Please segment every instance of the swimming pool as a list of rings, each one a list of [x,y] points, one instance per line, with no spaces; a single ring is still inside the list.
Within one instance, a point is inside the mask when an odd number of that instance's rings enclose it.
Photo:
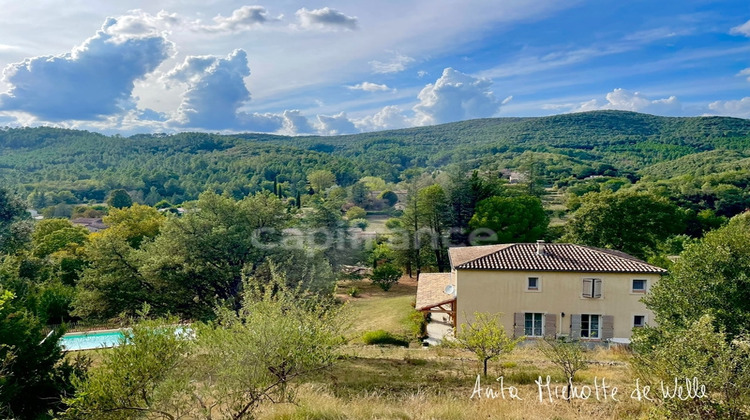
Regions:
[[[121,340],[124,336],[121,330],[107,330],[103,331],[96,331],[80,333],[71,333],[63,335],[60,339],[60,344],[65,351],[84,350],[113,347],[119,345]]]
[[[87,350],[101,348],[107,348],[119,346],[124,335],[122,331],[129,331],[128,328],[123,330],[108,330],[72,333],[65,334],[61,337],[59,342],[64,351]],[[180,326],[174,329],[175,335],[182,338],[191,339],[195,339],[195,333],[190,327],[184,326]]]

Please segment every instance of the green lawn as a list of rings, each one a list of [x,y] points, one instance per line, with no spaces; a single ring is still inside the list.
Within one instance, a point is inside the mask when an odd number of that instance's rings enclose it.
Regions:
[[[386,221],[391,218],[391,216],[379,214],[368,214],[365,219],[367,220],[368,226],[365,230],[369,232],[384,233],[389,233],[390,231],[385,225]]]
[[[413,310],[413,305],[416,295],[416,281],[403,279],[400,283],[395,285],[387,292],[383,291],[368,280],[356,280],[341,282],[338,287],[338,296],[348,301],[352,317],[350,335],[351,339],[356,340],[360,339],[362,334],[367,331],[382,329],[400,336],[406,336],[410,333],[408,318]],[[347,295],[348,290],[354,287],[359,288],[359,297],[354,298]]]

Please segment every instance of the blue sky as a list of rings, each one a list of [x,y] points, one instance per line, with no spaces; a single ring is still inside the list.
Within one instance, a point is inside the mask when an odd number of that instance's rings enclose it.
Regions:
[[[339,134],[407,127],[494,116],[539,116],[600,109],[620,109],[672,116],[721,115],[750,118],[750,5],[745,1],[559,1],[555,0],[453,1],[433,0],[358,2],[349,1],[248,3],[233,1],[153,1],[103,2],[75,1],[4,2],[0,18],[0,126],[49,125],[121,134],[199,130],[218,132],[252,131],[288,134]]]

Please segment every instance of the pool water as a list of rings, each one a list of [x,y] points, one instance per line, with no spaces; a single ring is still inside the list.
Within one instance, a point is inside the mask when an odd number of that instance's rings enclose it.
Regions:
[[[122,331],[116,330],[109,331],[105,331],[81,333],[71,333],[63,335],[60,340],[60,344],[65,351],[80,350],[84,350],[100,348],[105,348],[118,346],[123,335]]]

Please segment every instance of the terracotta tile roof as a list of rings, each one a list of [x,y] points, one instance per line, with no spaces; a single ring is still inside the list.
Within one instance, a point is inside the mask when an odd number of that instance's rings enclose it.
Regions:
[[[452,267],[457,267],[465,263],[487,255],[512,245],[513,244],[502,244],[498,245],[472,246],[449,248],[449,256]]]
[[[420,273],[418,280],[417,295],[415,309],[420,310],[427,309],[438,305],[452,301],[455,297],[444,293],[445,287],[451,283],[451,273]]]
[[[516,244],[495,245],[495,250],[491,252],[482,251],[482,255],[473,259],[463,261],[459,264],[453,263],[453,268],[464,269],[519,271],[556,271],[589,272],[660,273],[667,273],[664,269],[646,263],[634,257],[619,251],[589,247],[573,244],[551,243],[545,243],[542,256],[537,254],[537,244],[531,243],[520,243]]]

